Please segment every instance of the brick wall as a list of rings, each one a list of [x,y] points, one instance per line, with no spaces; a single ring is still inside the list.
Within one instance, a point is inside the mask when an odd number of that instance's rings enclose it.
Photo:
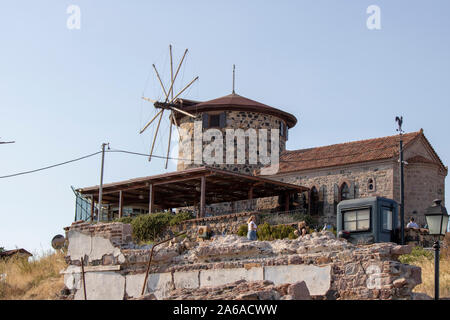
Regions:
[[[130,224],[116,223],[107,223],[91,224],[88,222],[80,221],[76,221],[69,227],[64,228],[66,234],[66,238],[68,238],[68,230],[74,230],[89,235],[93,235],[103,237],[107,239],[110,239],[114,246],[118,246],[119,247],[132,241],[132,227]]]

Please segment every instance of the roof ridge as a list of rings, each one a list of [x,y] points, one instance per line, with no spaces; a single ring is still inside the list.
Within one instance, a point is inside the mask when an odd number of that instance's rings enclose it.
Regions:
[[[371,141],[381,140],[391,138],[397,137],[400,135],[390,135],[392,136],[387,136],[375,138],[371,138],[367,139],[350,141],[341,143],[337,143],[333,144],[314,147],[292,150],[286,150],[284,151],[288,154],[306,150],[311,150],[315,149],[326,148],[334,146],[351,144],[360,143]],[[416,134],[416,136],[423,134],[422,128],[421,130],[417,131],[410,132],[403,134],[403,136],[408,135]]]

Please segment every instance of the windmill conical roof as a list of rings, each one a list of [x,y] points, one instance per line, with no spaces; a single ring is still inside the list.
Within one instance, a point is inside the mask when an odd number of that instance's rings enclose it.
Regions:
[[[248,111],[261,113],[276,116],[284,120],[288,127],[293,127],[298,122],[295,116],[291,114],[251,99],[244,97],[235,93],[233,93],[222,97],[189,105],[183,108],[184,110],[192,112],[201,112],[221,110],[238,111]]]

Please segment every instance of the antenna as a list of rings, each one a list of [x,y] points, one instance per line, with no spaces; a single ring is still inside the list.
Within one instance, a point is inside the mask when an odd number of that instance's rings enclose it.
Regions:
[[[232,94],[235,94],[235,64],[233,64],[233,80],[232,85],[233,83],[232,88]]]

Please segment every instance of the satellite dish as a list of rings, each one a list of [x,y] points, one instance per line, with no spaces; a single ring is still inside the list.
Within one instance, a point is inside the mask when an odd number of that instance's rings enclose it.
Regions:
[[[56,250],[58,250],[64,247],[65,243],[65,237],[63,235],[57,234],[59,235],[54,236],[51,242],[52,247]]]

